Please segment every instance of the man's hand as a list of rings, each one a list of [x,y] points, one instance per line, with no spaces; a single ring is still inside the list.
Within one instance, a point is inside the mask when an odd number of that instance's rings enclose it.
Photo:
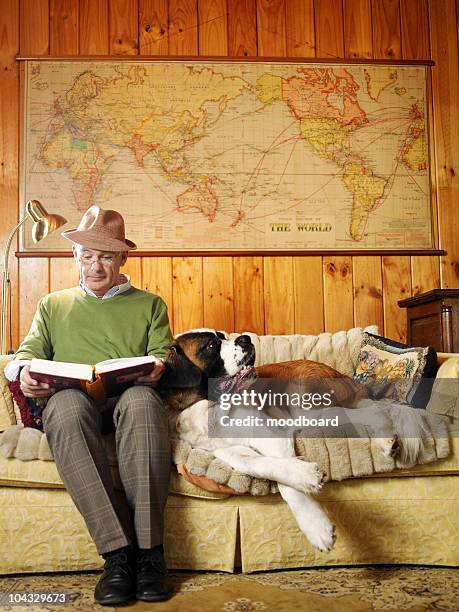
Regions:
[[[20,378],[20,387],[22,392],[24,396],[34,398],[42,398],[51,396],[55,393],[55,389],[50,387],[48,383],[41,383],[31,377],[29,373],[30,369],[30,366],[24,366],[21,371]]]
[[[145,376],[140,376],[136,379],[135,384],[141,384],[153,386],[156,386],[157,383],[165,370],[165,366],[163,360],[155,357],[155,366],[151,373]]]

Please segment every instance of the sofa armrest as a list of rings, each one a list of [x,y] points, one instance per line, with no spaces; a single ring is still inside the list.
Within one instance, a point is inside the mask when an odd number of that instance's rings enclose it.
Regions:
[[[11,359],[11,356],[0,355],[0,432],[10,425],[16,424],[16,420],[12,396],[8,386],[8,382],[4,374],[4,368]]]
[[[459,353],[454,353],[438,352],[437,355],[437,362],[439,366],[449,359],[453,358],[457,358],[459,357]]]
[[[428,411],[449,417],[450,421],[450,428],[457,436],[457,430],[459,426],[459,354],[443,353],[438,353],[439,357],[438,361],[440,366],[437,373],[433,386],[429,402],[426,408]]]

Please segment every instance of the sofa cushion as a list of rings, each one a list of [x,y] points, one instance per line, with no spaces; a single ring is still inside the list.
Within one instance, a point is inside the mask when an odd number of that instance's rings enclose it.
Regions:
[[[436,351],[431,347],[412,347],[366,332],[363,335],[362,345],[360,349],[354,379],[363,384],[374,383],[387,384],[385,396],[397,402],[409,404],[415,407],[424,408],[428,402],[433,382],[437,369]]]
[[[29,461],[23,461],[16,459],[6,459],[0,455],[0,486],[14,487],[49,488],[64,488],[54,462],[37,460]],[[417,465],[407,470],[395,470],[390,473],[390,477],[404,477],[459,474],[459,438],[451,438],[451,445],[452,451],[449,457],[429,464]],[[207,499],[222,499],[229,496],[225,493],[206,491],[188,482],[173,470],[171,475],[170,492],[176,494]],[[117,488],[121,487],[117,467],[111,465]],[[381,477],[377,473],[374,477]],[[387,478],[387,474],[380,475]]]

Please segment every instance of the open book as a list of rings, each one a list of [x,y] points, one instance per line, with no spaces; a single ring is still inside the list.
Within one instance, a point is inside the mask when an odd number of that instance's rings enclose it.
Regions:
[[[155,367],[155,357],[149,356],[108,359],[92,366],[84,364],[52,361],[35,358],[31,360],[29,375],[40,382],[44,382],[57,390],[69,388],[82,389],[98,403],[103,403],[107,397],[117,396],[133,384],[137,377],[148,375]]]

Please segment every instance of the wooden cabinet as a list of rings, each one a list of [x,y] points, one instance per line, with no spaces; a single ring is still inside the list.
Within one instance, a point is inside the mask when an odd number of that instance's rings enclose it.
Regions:
[[[438,352],[459,352],[459,289],[436,289],[397,302],[399,306],[407,309],[407,342],[414,346],[433,346]]]

